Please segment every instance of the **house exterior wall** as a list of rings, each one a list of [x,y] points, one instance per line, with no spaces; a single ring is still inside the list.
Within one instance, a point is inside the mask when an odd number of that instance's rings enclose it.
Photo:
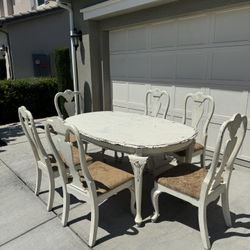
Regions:
[[[9,23],[6,28],[9,34],[12,53],[14,74],[15,78],[21,78],[30,77],[34,76],[34,71],[33,67],[32,54],[42,54],[51,55],[56,48],[61,48],[70,47],[68,13],[64,10],[57,12],[37,17],[27,20]]]
[[[84,93],[85,107],[85,111],[93,111],[102,110],[102,82],[100,54],[100,41],[99,22],[83,22],[82,15],[79,10],[88,6],[103,2],[103,0],[88,0],[84,1],[78,0],[76,1],[72,1],[72,5],[74,14],[75,27],[83,32],[82,41],[77,51],[78,76],[79,82],[79,86],[81,93]]]
[[[36,7],[36,1],[34,0],[15,0],[13,6],[13,14],[24,13],[33,9]],[[9,1],[12,2],[14,1]]]
[[[25,13],[34,9],[37,7],[36,0],[0,0],[0,13],[1,17],[5,17],[21,13]]]

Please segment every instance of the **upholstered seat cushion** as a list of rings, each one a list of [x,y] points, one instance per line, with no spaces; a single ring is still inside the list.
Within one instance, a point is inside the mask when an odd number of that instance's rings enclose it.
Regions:
[[[204,145],[203,145],[199,143],[195,143],[194,146],[194,152],[200,151],[204,150]],[[186,156],[185,155],[185,150],[177,152],[176,153],[176,154],[182,157]]]
[[[80,163],[80,158],[79,151],[77,147],[76,136],[70,133],[69,141],[72,142],[73,145],[72,150],[73,159],[74,165],[79,165]],[[93,161],[93,158],[90,156],[86,154],[85,155],[86,161],[89,162]]]
[[[76,136],[70,133],[69,136],[69,141],[74,143],[74,142],[78,141],[76,139]]]
[[[207,170],[203,168],[201,168],[195,165],[186,163],[184,163],[177,166],[176,166],[165,172],[156,178],[156,182],[160,184],[161,185],[174,190],[192,197],[196,199],[200,199],[200,193],[202,184],[206,176],[207,172]]]
[[[127,172],[114,167],[105,163],[98,161],[96,161],[88,166],[89,171],[94,181],[95,181],[97,193],[98,195],[103,194],[123,184],[132,179],[133,179],[133,175]],[[84,178],[82,171],[80,170],[79,172],[80,180],[82,183],[84,188],[88,188]]]
[[[80,156],[78,148],[74,146],[72,146],[72,151],[73,161],[74,165],[79,165],[80,163]],[[90,162],[93,161],[93,158],[87,154],[85,154],[86,162]]]

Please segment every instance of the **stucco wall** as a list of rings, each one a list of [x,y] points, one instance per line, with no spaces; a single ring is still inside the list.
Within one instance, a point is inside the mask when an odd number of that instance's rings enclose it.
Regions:
[[[49,54],[53,53],[56,48],[70,47],[69,28],[68,13],[65,11],[61,11],[53,13],[23,21],[19,21],[15,23],[8,24],[7,28],[9,33],[12,52],[13,61],[13,65],[15,78],[19,78],[32,77],[34,74],[32,58],[32,54]]]
[[[94,111],[102,109],[102,84],[101,80],[100,57],[100,42],[98,22],[84,22],[82,14],[81,15],[80,10],[91,5],[105,1],[103,0],[94,0],[83,1],[79,0],[77,1],[72,1],[73,5],[75,25],[77,29],[82,31],[83,34],[82,39],[83,40],[77,52],[78,72],[79,82],[79,86],[81,93],[84,93],[85,107],[85,111]]]

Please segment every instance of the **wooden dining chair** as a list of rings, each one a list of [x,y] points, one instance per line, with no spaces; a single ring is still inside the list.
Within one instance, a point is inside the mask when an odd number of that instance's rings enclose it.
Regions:
[[[99,161],[97,161],[87,166],[84,149],[79,132],[76,127],[63,124],[57,120],[49,119],[45,126],[47,139],[58,163],[60,175],[62,177],[63,199],[63,207],[62,222],[63,226],[66,226],[68,220],[69,210],[69,194],[73,194],[77,198],[86,202],[90,205],[91,213],[91,218],[90,231],[88,245],[92,247],[95,244],[98,226],[99,214],[98,206],[107,199],[112,196],[125,189],[129,189],[131,194],[131,201],[130,206],[132,214],[135,214],[135,204],[134,183],[134,179],[133,175],[129,173],[112,166]],[[69,138],[70,134],[74,135],[76,139],[77,145],[80,155],[80,166],[78,167],[74,164],[72,150],[73,145]],[[54,142],[51,135],[51,131],[58,131],[64,131],[65,138],[60,137]],[[65,169],[69,169],[69,173],[67,176]]]
[[[145,115],[147,115],[155,117],[161,117],[165,119],[166,119],[169,108],[170,102],[170,97],[167,91],[163,91],[157,88],[156,89],[150,90],[147,91],[145,98]]]
[[[54,100],[55,107],[58,115],[60,118],[65,119],[68,117],[75,115],[76,115],[75,106],[75,99],[76,97],[79,98],[80,109],[80,113],[84,113],[84,107],[83,102],[84,104],[83,98],[80,92],[78,91],[73,91],[68,89],[63,92],[59,92],[55,95]],[[84,141],[85,149],[86,152],[88,147],[88,142]],[[70,140],[75,141],[75,139],[72,135]]]
[[[217,141],[211,165],[209,169],[202,168],[192,164],[183,163],[174,167],[155,178],[154,187],[152,191],[152,201],[154,209],[154,214],[151,219],[154,223],[159,216],[158,197],[162,192],[167,193],[190,203],[198,208],[198,218],[202,241],[205,249],[210,249],[211,246],[208,235],[207,220],[207,216],[206,212],[208,204],[215,200],[221,195],[222,209],[225,221],[227,226],[231,227],[231,220],[228,197],[229,187],[234,161],[239,151],[246,133],[247,125],[247,117],[236,113],[231,119],[223,123],[218,134]],[[222,158],[220,161],[220,153],[222,153]]]
[[[47,209],[49,212],[52,208],[54,199],[55,187],[55,178],[59,176],[59,174],[55,159],[53,154],[48,154],[45,150],[43,146],[39,137],[33,117],[30,111],[28,111],[24,106],[20,106],[18,110],[19,119],[23,130],[31,146],[36,162],[36,178],[35,195],[39,195],[42,177],[42,172],[48,174],[49,186],[49,193],[48,198]]]
[[[194,147],[193,157],[200,155],[200,163],[203,168],[205,165],[205,156],[206,148],[208,133],[208,127],[213,115],[215,107],[215,104],[213,99],[210,95],[206,95],[201,92],[197,92],[195,93],[190,93],[186,95],[183,120],[182,119],[183,124],[189,125],[194,128],[198,131],[198,133]],[[184,161],[185,154],[184,150],[176,153],[177,158],[180,161]]]
[[[73,91],[68,89],[63,92],[59,92],[55,95],[54,100],[55,107],[58,115],[60,118],[64,119],[70,116],[75,115],[76,115],[75,106],[75,99],[76,97],[79,98],[80,109],[80,113],[83,113],[84,111],[84,105],[83,98],[80,92],[78,91]]]

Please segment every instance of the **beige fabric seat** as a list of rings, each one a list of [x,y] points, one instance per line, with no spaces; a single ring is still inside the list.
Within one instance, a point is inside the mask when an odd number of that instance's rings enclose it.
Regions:
[[[80,156],[78,148],[76,146],[72,146],[72,154],[74,165],[80,165]],[[86,160],[89,164],[89,162],[93,161],[93,159],[90,155],[86,154],[85,155]]]
[[[159,176],[156,178],[156,182],[160,184],[161,185],[179,192],[190,196],[194,198],[199,199],[200,197],[200,193],[202,184],[207,174],[207,170],[203,168],[201,168],[195,165],[186,163],[183,163],[178,166],[171,169],[163,173]]]
[[[134,178],[132,174],[129,173],[102,162],[98,161],[96,161],[88,166],[88,167],[90,174],[94,181],[96,185],[96,190],[98,194],[98,195],[103,194],[121,185]],[[79,172],[80,180],[82,183],[84,188],[87,188],[87,185],[85,179],[81,170]]]
[[[194,145],[194,146],[193,150],[194,154],[199,151],[203,151],[205,149],[204,145],[201,144],[196,142]],[[184,157],[186,152],[184,151],[180,151],[175,153],[178,154],[176,155],[183,157]]]

